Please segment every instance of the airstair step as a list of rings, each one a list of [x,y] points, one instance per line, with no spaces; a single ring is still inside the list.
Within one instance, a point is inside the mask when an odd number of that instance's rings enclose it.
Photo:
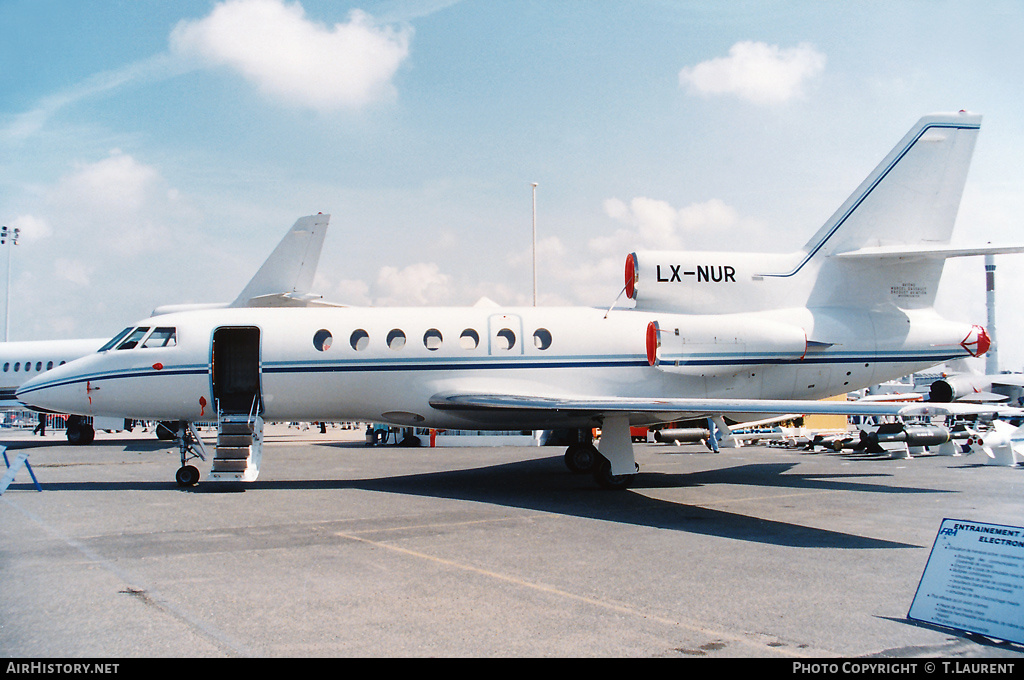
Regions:
[[[226,447],[239,447],[237,448],[249,447],[252,443],[252,434],[241,434],[237,435],[231,434],[222,434],[218,435],[217,448]]]
[[[239,435],[243,434],[250,435],[253,433],[253,426],[251,423],[244,421],[222,421],[219,425],[219,433],[224,434]]]
[[[248,462],[246,459],[236,460],[227,460],[216,458],[213,461],[211,471],[212,473],[225,472],[244,472],[248,466]]]
[[[246,459],[250,456],[251,450],[247,447],[218,447],[215,454],[214,459]]]

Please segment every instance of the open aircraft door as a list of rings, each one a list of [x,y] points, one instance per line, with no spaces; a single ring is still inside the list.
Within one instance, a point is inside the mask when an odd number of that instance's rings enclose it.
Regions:
[[[261,387],[260,332],[258,327],[221,327],[214,330],[211,352],[211,367],[212,393],[221,414],[249,414],[258,415],[262,410]]]

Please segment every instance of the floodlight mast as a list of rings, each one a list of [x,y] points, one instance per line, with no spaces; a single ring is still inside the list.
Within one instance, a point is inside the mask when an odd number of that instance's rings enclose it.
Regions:
[[[18,240],[20,236],[20,228],[15,228],[10,231],[6,225],[0,228],[0,246],[7,246],[7,283],[5,313],[5,323],[4,342],[9,341],[9,316],[11,280],[11,251],[14,246],[18,245]]]

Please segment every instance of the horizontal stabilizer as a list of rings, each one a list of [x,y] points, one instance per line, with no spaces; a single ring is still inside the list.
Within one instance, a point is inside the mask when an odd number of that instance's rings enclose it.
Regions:
[[[844,259],[943,259],[957,257],[1004,254],[1024,253],[1024,246],[983,246],[967,247],[947,245],[935,246],[913,246],[893,245],[885,246],[867,247],[835,254],[833,257]]]

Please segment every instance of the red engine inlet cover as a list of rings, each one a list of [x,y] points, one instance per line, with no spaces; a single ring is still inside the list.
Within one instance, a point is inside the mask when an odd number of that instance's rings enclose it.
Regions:
[[[652,321],[647,325],[646,336],[646,352],[649,365],[655,366],[658,359],[657,353],[660,346],[660,338],[659,334],[660,330],[657,321]]]
[[[635,253],[631,253],[626,258],[624,275],[625,281],[625,291],[629,299],[635,299],[636,291],[636,285],[638,276],[637,269],[637,258]]]

